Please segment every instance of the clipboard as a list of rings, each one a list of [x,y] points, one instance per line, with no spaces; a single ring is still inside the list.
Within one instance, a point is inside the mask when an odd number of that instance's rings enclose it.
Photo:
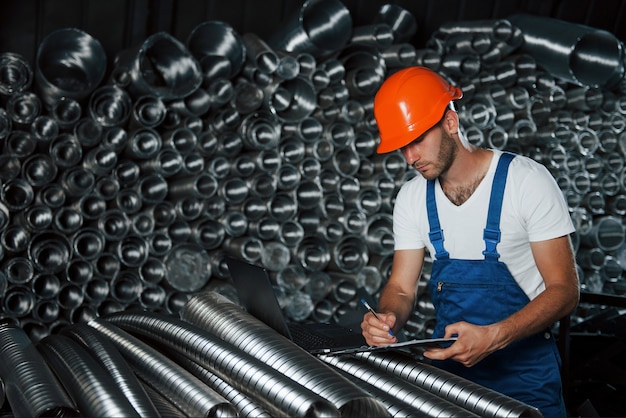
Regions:
[[[392,344],[381,346],[371,346],[363,345],[365,346],[338,349],[328,348],[319,350],[313,353],[314,354],[336,355],[341,354],[350,354],[364,352],[373,352],[391,350],[400,350],[408,348],[421,347],[429,348],[428,347],[444,348],[452,344],[458,337],[451,337],[449,338],[440,338],[418,339],[409,340]]]

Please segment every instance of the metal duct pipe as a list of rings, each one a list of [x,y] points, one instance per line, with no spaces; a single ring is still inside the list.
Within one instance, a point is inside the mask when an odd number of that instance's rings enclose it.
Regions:
[[[273,33],[268,42],[275,50],[282,50],[290,52],[304,52],[309,53],[318,59],[328,56],[344,47],[350,39],[352,31],[352,19],[349,11],[340,1],[332,0],[307,0],[296,14],[289,19],[280,29]]]
[[[69,394],[75,401],[81,414],[95,416],[114,415],[125,416],[139,416],[128,400],[120,390],[111,376],[85,349],[76,342],[65,336],[59,335],[50,335],[39,342],[37,347],[42,354]]]
[[[326,355],[322,355],[318,357],[323,361],[370,385],[374,389],[369,389],[375,393],[381,392],[413,407],[421,415],[430,417],[471,416],[478,416],[452,402],[446,400],[416,385],[410,383],[396,376],[388,374],[372,365],[350,357]],[[394,405],[398,401],[389,403]]]
[[[378,367],[430,391],[480,416],[503,417],[541,416],[538,410],[504,395],[492,391],[474,383],[427,364],[416,362],[414,358],[408,357],[400,353],[387,352],[383,354],[377,353],[361,353],[355,354],[356,358]]]
[[[282,416],[329,416],[337,413],[333,406],[319,396],[300,387],[290,379],[280,374],[272,367],[205,330],[183,321],[152,313],[134,314],[123,314],[119,313],[106,320],[133,334],[137,334],[163,344],[168,348],[210,370],[228,383],[246,394],[273,413]],[[282,398],[277,397],[279,393],[285,394]]]
[[[56,30],[47,35],[38,47],[36,56],[35,75],[35,82],[44,102],[49,106],[53,106],[62,96],[79,101],[88,97],[103,79],[107,64],[106,54],[100,42],[87,33],[75,28],[65,28]],[[80,84],[76,80],[83,80]]]
[[[85,324],[78,324],[67,329],[64,334],[78,342],[90,353],[95,357],[98,361],[111,375],[115,383],[139,415],[144,417],[157,416],[159,415],[155,407],[130,367],[120,353],[115,347],[112,342]]]
[[[240,391],[226,381],[216,375],[203,366],[183,355],[175,352],[171,352],[172,357],[180,364],[208,385],[227,399],[238,411],[240,417],[261,418],[268,418],[273,415],[265,409],[272,410],[274,408],[270,406],[264,409],[255,403],[252,398],[246,395],[245,392]]]
[[[388,414],[381,404],[347,380],[288,340],[279,336],[275,331],[245,312],[238,306],[213,292],[197,294],[189,300],[180,315],[184,320],[201,327],[250,354],[291,379],[312,390],[331,402],[344,415],[372,416]]]
[[[216,416],[235,416],[237,411],[222,397],[209,388],[192,374],[181,368],[174,362],[147,344],[112,324],[96,318],[87,324],[112,342],[126,359],[137,375],[154,390],[160,393],[187,415],[207,417]]]
[[[30,416],[34,417],[51,416],[74,416],[79,414],[77,407],[50,368],[48,364],[23,329],[11,324],[1,324],[0,329],[1,352],[0,372],[7,400],[15,416]]]
[[[613,35],[608,32],[577,24],[570,23],[550,18],[520,14],[516,14],[508,17],[509,22],[521,29],[524,39],[521,49],[535,58],[538,64],[547,69],[551,74],[575,84],[610,88],[615,86],[624,75],[623,46]]]

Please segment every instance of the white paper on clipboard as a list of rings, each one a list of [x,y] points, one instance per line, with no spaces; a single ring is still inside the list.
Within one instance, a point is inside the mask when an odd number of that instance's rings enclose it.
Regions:
[[[330,348],[326,349],[322,349],[313,354],[324,354],[328,355],[345,354],[364,352],[370,352],[401,349],[416,347],[442,347],[456,341],[457,337],[452,337],[449,338],[414,339],[383,346],[364,346],[339,349],[335,349]]]

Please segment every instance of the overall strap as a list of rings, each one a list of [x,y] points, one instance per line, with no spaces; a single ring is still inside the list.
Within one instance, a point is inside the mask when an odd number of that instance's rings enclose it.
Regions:
[[[427,187],[426,202],[428,219],[430,227],[429,236],[431,242],[435,250],[434,257],[439,260],[449,258],[449,254],[445,249],[443,245],[444,237],[439,221],[435,198],[435,180],[427,180]]]
[[[496,249],[497,245],[501,239],[500,222],[502,205],[509,165],[515,155],[504,151],[499,159],[493,181],[486,226],[483,237],[486,246],[483,252],[486,260],[490,260],[497,261],[500,256]]]

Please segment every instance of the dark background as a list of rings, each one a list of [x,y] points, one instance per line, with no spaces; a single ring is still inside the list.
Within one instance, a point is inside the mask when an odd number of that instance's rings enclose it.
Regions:
[[[87,32],[102,43],[110,61],[120,51],[138,44],[155,32],[165,31],[184,42],[193,28],[200,23],[209,20],[225,21],[241,34],[252,32],[265,39],[288,18],[299,11],[304,0],[1,0],[0,5],[0,51],[21,53],[32,63],[38,46],[43,38],[50,32],[63,27],[76,27]],[[350,11],[354,26],[370,24],[379,8],[386,3],[398,4],[413,14],[418,24],[417,32],[411,42],[418,48],[424,45],[434,31],[443,24],[458,21],[496,19],[520,12],[555,18],[606,30],[614,34],[622,41],[626,40],[626,1],[620,0],[416,0],[394,1],[370,0],[342,0]]]

